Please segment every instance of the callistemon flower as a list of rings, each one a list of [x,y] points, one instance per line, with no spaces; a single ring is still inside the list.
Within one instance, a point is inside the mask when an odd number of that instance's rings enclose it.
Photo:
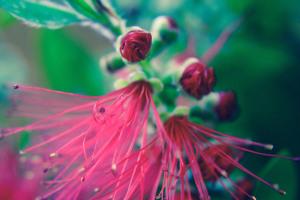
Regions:
[[[215,74],[213,68],[207,68],[202,62],[195,58],[189,58],[183,65],[185,68],[180,79],[180,83],[183,89],[190,95],[198,99],[202,98],[205,95],[211,92],[215,84]]]
[[[290,159],[299,160],[299,158],[290,158],[282,156],[258,152],[250,149],[249,146],[256,146],[268,149],[272,148],[272,146],[238,138],[233,136],[227,135],[203,126],[190,122],[186,116],[172,116],[164,123],[165,131],[166,146],[162,153],[163,179],[160,195],[161,199],[175,199],[179,190],[181,194],[181,199],[192,199],[192,191],[196,189],[198,198],[202,200],[210,200],[210,195],[206,186],[206,181],[219,181],[222,186],[229,192],[233,199],[239,199],[240,195],[242,194],[251,199],[257,199],[250,195],[246,189],[236,183],[230,178],[230,174],[234,169],[238,169],[250,176],[251,176],[267,185],[281,194],[286,194],[283,190],[259,177],[239,163],[239,161],[244,152],[248,152],[260,155],[274,157],[280,157]],[[195,189],[191,187],[188,175],[191,172],[195,185]],[[225,184],[225,180],[233,185],[233,188],[230,188]],[[237,195],[236,191],[240,192]]]
[[[0,150],[0,169],[1,173],[0,178],[0,200],[18,200],[22,199],[27,200],[31,200],[35,198],[38,193],[40,183],[41,173],[36,173],[33,166],[40,164],[40,158],[37,156],[32,157],[31,159],[27,159],[24,157],[20,158],[18,154],[14,152],[11,148],[6,145],[5,146],[2,142]],[[24,165],[27,166],[25,169]]]
[[[136,199],[155,199],[156,197],[157,189],[159,186],[162,168],[161,157],[161,143],[156,136],[148,145],[144,145],[140,150],[135,151],[126,159],[127,163],[126,169],[120,174],[116,177],[112,177],[109,179],[103,179],[101,170],[93,179],[95,183],[100,182],[99,179],[103,181],[103,187],[92,199],[123,199],[127,200]]]
[[[125,59],[129,62],[138,62],[145,59],[151,47],[152,39],[152,37],[150,33],[145,31],[141,29],[136,29],[128,32],[123,36],[119,39],[118,43],[121,43],[118,45],[120,53],[124,59]]]
[[[135,170],[133,161],[145,162],[138,157],[131,157],[131,153],[139,151],[137,145],[142,149],[147,145],[150,140],[154,143],[157,139],[147,136],[148,121],[150,109],[155,107],[151,97],[152,89],[150,84],[144,81],[131,82],[128,86],[105,95],[92,97],[21,85],[14,85],[12,92],[12,108],[9,113],[10,117],[25,117],[32,122],[19,127],[2,129],[4,137],[24,131],[29,131],[33,132],[32,144],[20,152],[25,155],[32,153],[41,155],[43,160],[42,170],[45,174],[44,191],[40,196],[41,198],[74,199],[83,196],[88,199],[100,193],[107,198],[104,194],[119,199],[124,195],[122,188],[125,184],[123,180],[127,180],[130,170]],[[144,154],[142,150],[137,154]]]

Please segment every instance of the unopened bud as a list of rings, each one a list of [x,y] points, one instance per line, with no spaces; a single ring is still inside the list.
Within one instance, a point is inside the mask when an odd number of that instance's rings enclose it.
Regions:
[[[151,50],[150,57],[152,58],[158,55],[159,54],[167,47],[177,39],[179,31],[178,32],[178,27],[176,23],[172,18],[164,16],[161,16],[156,18],[153,22],[151,32],[153,35],[152,49]]]
[[[124,35],[120,36],[120,37],[117,42],[118,46],[117,47],[119,50],[123,58],[129,62],[138,62],[145,59],[151,47],[152,41],[152,37],[150,33],[143,30],[139,28],[134,28],[136,29],[131,30]]]
[[[198,60],[193,58],[188,60],[182,65],[186,66],[180,79],[180,83],[183,89],[190,95],[198,99],[202,98],[205,95],[211,92],[216,82],[215,75],[213,68],[208,68],[202,63]]]
[[[176,22],[171,17],[163,16],[159,16],[161,17],[157,17],[153,22],[152,27],[152,32],[154,36],[155,39],[159,39],[164,42],[169,44],[170,43],[174,42],[177,39],[178,35],[178,27]]]
[[[121,69],[127,65],[123,62],[123,61],[121,56],[118,53],[114,52],[105,56],[100,59],[100,66],[106,70],[111,73],[113,73]]]
[[[199,117],[206,120],[210,120],[223,121],[233,120],[237,116],[238,112],[238,106],[237,99],[235,93],[231,91],[226,91],[228,92],[212,92],[202,98],[197,105],[193,107],[191,114],[191,115],[195,117]]]
[[[231,91],[227,92],[222,92],[218,93],[219,97],[218,103],[216,105],[214,110],[219,121],[225,121],[234,119],[237,115],[238,108],[237,99],[235,93]]]

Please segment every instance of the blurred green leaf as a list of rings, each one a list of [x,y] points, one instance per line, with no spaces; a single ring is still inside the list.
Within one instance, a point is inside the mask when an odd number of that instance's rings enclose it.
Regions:
[[[40,46],[41,60],[43,69],[46,77],[51,87],[58,90],[69,91],[93,95],[103,94],[106,90],[108,84],[104,84],[104,80],[99,67],[97,58],[94,58],[90,52],[78,41],[65,32],[61,31],[54,31],[45,30],[41,31]]]
[[[22,20],[27,24],[37,27],[57,28],[74,23],[79,22],[83,19],[83,17],[70,8],[59,4],[58,3],[54,3],[48,0],[41,1],[35,0],[0,0],[0,7],[2,8],[11,14]]]
[[[285,196],[282,196],[276,192],[260,183],[257,184],[257,187],[255,191],[255,195],[257,199],[276,200],[294,200],[296,199],[297,189],[297,176],[296,169],[294,165],[293,161],[282,159],[277,158],[273,158],[261,172],[259,175],[265,179],[269,180],[273,183],[278,183],[280,187],[281,188],[287,192]],[[287,155],[290,154],[286,151],[282,151],[278,153],[283,155]]]
[[[238,12],[242,12],[243,11],[251,6],[251,2],[253,5],[253,0],[242,0],[244,1],[236,0],[227,0],[229,7],[231,7],[234,11]]]
[[[11,15],[4,11],[5,10],[0,9],[0,27],[5,27],[13,23],[15,20]]]
[[[30,133],[26,131],[25,131],[21,133],[20,134],[18,142],[18,148],[22,150],[27,147],[30,142]]]
[[[67,3],[75,10],[89,19],[91,24],[93,24],[91,27],[95,28],[95,26],[94,22],[99,23],[104,27],[100,27],[102,28],[105,27],[112,33],[116,36],[118,36],[122,33],[121,28],[121,21],[118,20],[120,20],[114,12],[112,8],[106,2],[105,6],[102,1],[96,0],[87,1],[85,0],[66,0]]]
[[[12,46],[6,43],[7,42],[0,37],[0,85],[3,84],[10,82],[24,82],[28,73],[28,67],[25,62],[23,58],[16,49]]]

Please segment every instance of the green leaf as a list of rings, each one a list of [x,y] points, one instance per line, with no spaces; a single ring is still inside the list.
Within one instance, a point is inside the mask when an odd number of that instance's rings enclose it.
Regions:
[[[0,27],[6,27],[10,25],[15,21],[16,21],[14,17],[13,17],[8,13],[1,9],[0,10]]]
[[[79,14],[71,8],[46,0],[0,0],[0,7],[2,8],[14,16],[22,20],[27,24],[37,27],[58,28],[75,23],[82,21],[85,18]]]
[[[294,200],[296,199],[297,191],[297,174],[295,166],[293,161],[282,159],[277,158],[273,158],[262,171],[259,175],[263,178],[272,182],[273,183],[279,184],[280,188],[281,188],[286,191],[286,195],[282,196],[276,192],[260,183],[256,185],[258,186],[257,187],[255,191],[255,196],[259,199],[285,200]],[[288,151],[282,151],[278,154],[284,155],[288,155]]]
[[[80,13],[90,20],[93,23],[98,23],[105,27],[112,33],[117,37],[121,34],[121,21],[110,8],[105,6],[99,1],[99,2],[94,0],[90,1],[82,0],[66,0],[71,7],[79,13]]]
[[[41,33],[40,43],[41,61],[44,72],[51,88],[60,90],[92,95],[97,95],[105,93],[108,84],[104,84],[104,80],[99,67],[98,58],[94,58],[90,52],[77,40],[62,30],[57,31],[43,30]]]

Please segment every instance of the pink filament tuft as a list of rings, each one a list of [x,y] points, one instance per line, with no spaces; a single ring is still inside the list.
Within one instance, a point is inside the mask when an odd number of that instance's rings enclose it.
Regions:
[[[175,188],[181,188],[180,193],[181,199],[192,199],[192,194],[189,188],[189,183],[187,180],[187,171],[191,171],[196,185],[198,198],[200,199],[209,200],[210,197],[205,184],[206,179],[214,180],[218,180],[225,189],[229,192],[233,199],[239,199],[234,192],[235,190],[251,199],[254,198],[247,191],[234,182],[229,175],[233,168],[238,169],[270,187],[282,195],[284,191],[280,189],[256,175],[252,172],[240,164],[239,160],[244,151],[259,155],[296,160],[299,158],[292,158],[284,156],[258,152],[247,148],[249,146],[256,146],[265,147],[266,145],[238,138],[221,133],[191,122],[185,116],[173,116],[165,122],[166,143],[166,147],[162,154],[163,180],[160,196],[161,198],[174,199],[178,194]],[[227,187],[223,180],[226,179],[234,186],[233,190]],[[220,179],[221,175],[225,179]]]
[[[130,199],[138,194],[141,198],[150,189],[143,186],[140,181],[148,182],[154,178],[145,176],[152,173],[155,178],[157,170],[153,170],[157,167],[152,165],[158,161],[152,157],[160,153],[152,145],[148,145],[151,140],[154,145],[158,140],[149,135],[147,129],[150,116],[150,110],[153,106],[151,94],[152,90],[148,83],[140,81],[133,83],[126,87],[103,96],[97,97],[92,97],[49,90],[48,89],[19,85],[17,89],[11,92],[12,108],[8,113],[11,118],[25,118],[32,120],[30,124],[18,127],[2,129],[4,137],[16,134],[22,131],[30,131],[35,133],[31,145],[22,151],[25,153],[41,154],[44,163],[40,172],[44,172],[45,177],[43,182],[44,188],[40,198],[71,199],[96,199],[110,197],[117,199],[123,198]],[[154,151],[159,153],[149,153]]]

